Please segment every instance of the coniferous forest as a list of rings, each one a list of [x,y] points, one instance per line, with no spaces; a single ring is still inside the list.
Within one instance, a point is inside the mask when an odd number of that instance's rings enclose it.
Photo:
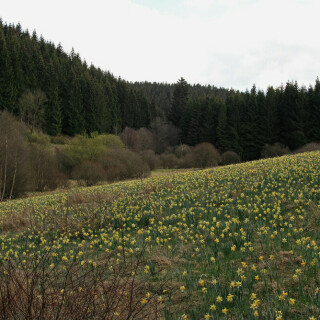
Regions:
[[[92,65],[88,66],[73,49],[69,55],[63,51],[61,45],[56,46],[35,34],[22,30],[21,25],[8,25],[0,21],[0,111],[5,110],[20,118],[32,128],[40,128],[49,135],[63,134],[72,136],[77,134],[94,132],[119,134],[127,127],[137,129],[144,127],[151,128],[153,123],[158,119],[175,127],[177,131],[175,144],[197,145],[202,142],[209,142],[216,146],[220,152],[235,151],[244,161],[260,158],[263,146],[279,143],[294,150],[310,142],[320,142],[320,83],[318,78],[310,88],[300,87],[296,82],[289,82],[277,88],[269,87],[266,92],[258,90],[254,85],[250,91],[242,92],[212,86],[190,85],[182,77],[176,84],[152,83],[130,83]]]

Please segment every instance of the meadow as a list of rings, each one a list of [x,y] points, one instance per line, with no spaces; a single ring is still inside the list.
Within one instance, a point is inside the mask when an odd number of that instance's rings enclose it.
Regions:
[[[0,203],[0,318],[8,319],[228,319],[320,319],[320,152],[305,153],[203,170],[193,170],[156,175],[146,178],[87,188],[82,188]]]

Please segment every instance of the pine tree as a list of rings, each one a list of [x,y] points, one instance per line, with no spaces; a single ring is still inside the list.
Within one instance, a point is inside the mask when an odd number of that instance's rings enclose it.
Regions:
[[[282,101],[282,113],[283,117],[282,122],[282,140],[281,142],[288,146],[291,149],[295,149],[300,147],[304,145],[307,141],[305,133],[306,114],[305,105],[305,99],[303,91],[299,91],[297,83],[290,83],[288,82],[285,88]]]
[[[308,117],[306,125],[306,129],[308,140],[308,142],[320,142],[320,82],[318,77],[317,79],[314,88],[310,87],[308,93]]]
[[[169,112],[168,119],[175,125],[179,127],[184,111],[185,110],[188,98],[188,85],[185,79],[184,78],[180,78],[177,83],[174,90],[173,95],[173,99],[170,111]]]
[[[47,83],[46,90],[48,101],[46,105],[46,110],[45,114],[46,120],[46,132],[51,135],[57,135],[61,133],[62,125],[62,115],[60,101],[58,84],[58,80],[54,66],[52,61],[51,61],[47,75]]]
[[[0,20],[0,110],[6,110],[13,113],[15,106],[15,102],[16,98],[14,82],[14,77],[9,54],[5,37],[4,30],[2,23]]]

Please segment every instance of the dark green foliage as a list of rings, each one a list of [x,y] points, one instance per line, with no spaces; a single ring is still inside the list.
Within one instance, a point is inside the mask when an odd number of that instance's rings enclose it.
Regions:
[[[289,146],[290,149],[295,149],[301,147],[307,143],[306,132],[306,121],[307,117],[306,98],[306,92],[303,88],[299,90],[297,83],[289,83],[289,81],[286,85],[281,103],[282,127],[281,142]]]
[[[176,84],[140,83],[129,83],[87,63],[73,50],[68,55],[63,51],[61,45],[56,46],[33,33],[31,36],[28,31],[23,31],[20,25],[5,25],[0,19],[0,110],[5,110],[26,120],[25,110],[31,106],[22,107],[18,102],[29,93],[43,92],[47,99],[36,121],[29,124],[31,128],[41,128],[50,135],[66,134],[72,136],[79,134],[102,133],[120,134],[127,127],[137,130],[144,127],[135,138],[137,142],[133,150],[138,151],[151,149],[159,154],[178,143],[193,146],[203,142],[208,142],[218,147],[221,152],[232,151],[240,155],[243,160],[259,159],[264,145],[273,146],[277,141],[292,149],[296,149],[308,143],[320,141],[320,83],[318,78],[314,86],[307,89],[303,87],[299,88],[297,84],[288,82],[285,87],[275,88],[269,87],[266,93],[257,90],[254,86],[251,91],[241,92],[211,86],[189,85],[182,77]]]
[[[168,118],[174,125],[179,126],[185,110],[188,98],[188,85],[185,79],[184,78],[180,78],[177,83],[174,90],[173,94],[173,98],[171,108],[169,112]]]
[[[20,98],[27,90],[31,91],[40,90],[44,92],[48,100],[45,106],[45,122],[42,128],[47,134],[56,135],[63,133],[71,136],[85,132],[90,133],[94,131],[101,133],[120,133],[126,125],[135,128],[148,127],[152,117],[155,113],[153,104],[149,102],[139,90],[130,87],[130,85],[121,79],[117,79],[111,74],[93,66],[88,67],[74,50],[68,55],[63,51],[61,46],[56,47],[53,43],[47,42],[41,37],[39,39],[35,32],[31,35],[26,31],[22,31],[21,26],[5,25],[0,20],[0,110],[6,110],[19,116],[18,102]]]

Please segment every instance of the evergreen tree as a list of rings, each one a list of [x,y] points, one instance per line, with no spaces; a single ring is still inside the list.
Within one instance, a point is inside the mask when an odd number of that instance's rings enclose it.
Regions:
[[[188,98],[188,85],[185,79],[184,78],[180,78],[177,83],[174,90],[173,95],[173,99],[171,107],[168,118],[173,124],[179,127],[184,111],[185,111]]]
[[[47,84],[46,89],[48,100],[46,107],[45,117],[46,119],[46,132],[51,135],[57,135],[61,133],[62,127],[62,114],[61,110],[59,93],[58,80],[52,60],[49,65],[49,69],[47,73]]]
[[[304,93],[300,92],[297,83],[289,83],[289,81],[286,85],[283,96],[281,108],[282,108],[282,127],[281,142],[288,146],[291,149],[296,149],[304,145],[307,141],[305,133],[305,121],[304,98]]]
[[[308,139],[308,142],[320,142],[320,83],[319,78],[317,78],[314,89],[310,86],[308,93],[308,117],[306,126],[306,130]]]

